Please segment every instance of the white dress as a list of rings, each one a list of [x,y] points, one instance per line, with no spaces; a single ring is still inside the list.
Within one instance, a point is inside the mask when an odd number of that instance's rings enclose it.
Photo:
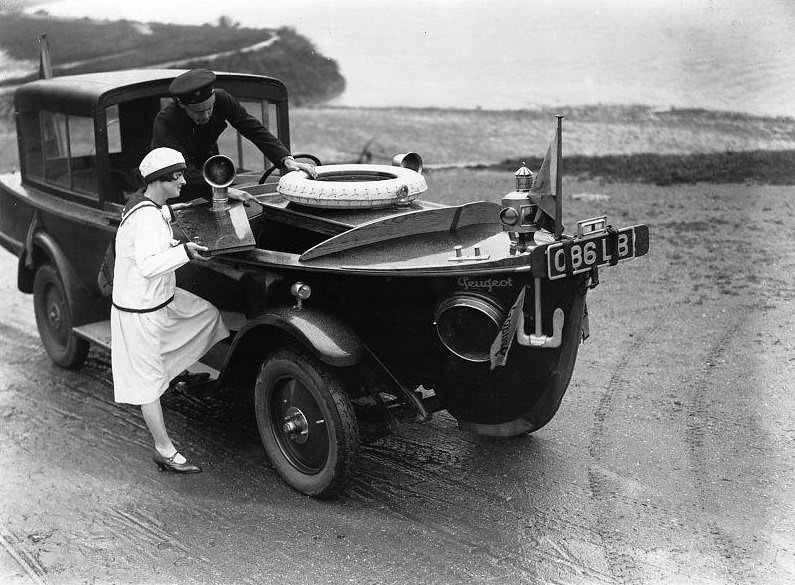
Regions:
[[[112,368],[115,401],[138,405],[151,403],[163,394],[174,377],[197,361],[216,343],[229,335],[218,310],[210,303],[191,293],[176,287],[175,270],[190,261],[187,248],[174,239],[170,224],[171,214],[169,207],[159,208],[147,199],[128,210],[116,236],[116,259],[114,268],[113,305],[111,310]]]

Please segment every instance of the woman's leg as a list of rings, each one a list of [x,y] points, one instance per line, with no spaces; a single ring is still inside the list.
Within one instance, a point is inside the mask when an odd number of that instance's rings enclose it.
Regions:
[[[152,434],[157,451],[163,456],[168,458],[173,457],[177,450],[173,444],[166,430],[160,399],[159,398],[148,404],[141,405],[142,413],[147,426]],[[174,459],[174,463],[184,463],[185,459],[180,455]]]

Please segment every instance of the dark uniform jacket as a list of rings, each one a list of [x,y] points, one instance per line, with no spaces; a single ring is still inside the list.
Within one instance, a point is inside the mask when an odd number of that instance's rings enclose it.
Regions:
[[[188,167],[184,173],[187,183],[183,188],[180,200],[189,200],[198,197],[211,198],[211,189],[202,178],[202,166],[209,157],[218,153],[217,139],[229,123],[256,146],[274,165],[280,166],[284,158],[290,154],[284,144],[255,118],[249,114],[237,99],[224,90],[216,88],[214,108],[209,123],[202,125],[195,124],[175,101],[160,111],[154,121],[151,148],[167,147],[180,151],[185,158]]]

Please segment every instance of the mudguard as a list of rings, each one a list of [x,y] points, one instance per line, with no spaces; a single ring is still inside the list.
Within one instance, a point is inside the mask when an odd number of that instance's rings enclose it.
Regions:
[[[347,323],[332,315],[310,308],[282,307],[273,309],[248,321],[237,335],[235,341],[236,345],[246,338],[248,332],[261,327],[274,327],[283,331],[298,341],[326,364],[337,367],[353,366],[362,358],[363,346],[359,337]]]
[[[23,282],[23,270],[34,276],[38,267],[34,260],[34,250],[38,248],[57,269],[62,281],[72,315],[74,325],[80,325],[97,320],[98,313],[91,293],[78,277],[75,270],[54,238],[44,231],[40,230],[34,232],[29,239],[30,243],[28,249],[21,254],[20,259],[18,281]]]

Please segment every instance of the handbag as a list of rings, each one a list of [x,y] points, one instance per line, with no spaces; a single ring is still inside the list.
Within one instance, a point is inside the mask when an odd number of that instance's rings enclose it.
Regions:
[[[113,288],[114,270],[116,256],[115,250],[116,239],[114,235],[105,252],[101,266],[97,275],[97,285],[99,290],[103,297],[111,297]],[[119,228],[130,215],[139,209],[145,207],[156,206],[152,203],[147,203],[133,208],[130,212],[124,215],[119,225]]]

